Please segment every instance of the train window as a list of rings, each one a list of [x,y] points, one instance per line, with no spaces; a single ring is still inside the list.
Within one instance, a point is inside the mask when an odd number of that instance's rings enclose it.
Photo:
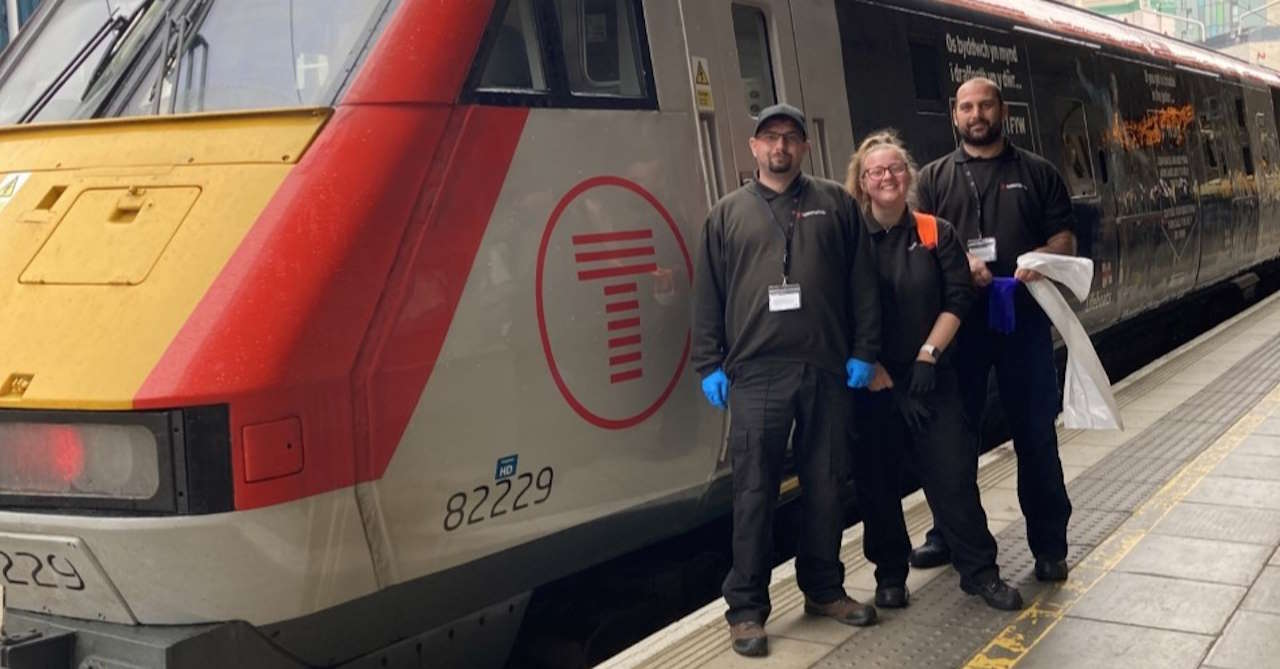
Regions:
[[[1246,117],[1244,103],[1243,99],[1238,96],[1235,100],[1235,106],[1237,119],[1239,127],[1244,128],[1246,127]]]
[[[514,0],[510,5],[502,22],[497,28],[497,34],[489,51],[479,85],[480,90],[546,91],[547,86],[541,59],[542,50],[531,0]]]
[[[486,104],[571,108],[651,109],[657,107],[644,23],[639,0],[499,0],[478,56],[469,75],[464,101]]]
[[[937,49],[931,45],[912,41],[909,45],[916,100],[924,100],[939,101],[943,99],[942,88],[938,68],[939,59]]]
[[[573,94],[604,95],[635,97],[644,95],[642,74],[638,49],[639,40],[632,0],[557,0],[570,89]]]
[[[170,59],[158,58],[137,82],[126,103],[116,109],[121,116],[132,116],[163,112],[181,113],[222,110],[325,105],[331,101],[384,2],[377,0],[311,0],[302,12],[289,0],[239,0],[203,4],[204,13],[192,16],[185,48]]]
[[[1058,98],[1054,107],[1065,112],[1061,126],[1061,139],[1063,146],[1061,169],[1066,179],[1071,197],[1086,197],[1095,195],[1096,191],[1084,104],[1078,100]]]
[[[755,116],[763,109],[777,102],[768,37],[767,21],[764,12],[759,8],[735,4],[731,8],[739,58],[740,72],[746,92],[748,109],[751,115]]]
[[[1211,133],[1206,132],[1202,134],[1202,141],[1207,167],[1217,170],[1219,169],[1219,164],[1214,147],[1214,142]]]
[[[21,33],[27,39],[5,52],[6,75],[0,90],[0,123],[14,123],[60,73],[76,47],[89,44],[94,33],[111,17],[129,17],[142,0],[106,4],[89,0],[67,0],[52,9],[43,21],[37,20]],[[74,117],[92,74],[107,53],[107,39],[85,55],[85,65],[68,71],[70,79],[58,89],[36,120],[60,120]]]

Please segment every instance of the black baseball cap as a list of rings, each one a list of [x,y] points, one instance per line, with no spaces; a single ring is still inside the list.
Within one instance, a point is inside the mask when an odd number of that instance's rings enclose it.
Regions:
[[[807,129],[804,115],[801,110],[793,106],[784,103],[780,103],[764,108],[757,117],[757,122],[752,136],[759,134],[763,126],[771,119],[779,117],[785,117],[795,122],[798,126],[802,134],[807,138]]]

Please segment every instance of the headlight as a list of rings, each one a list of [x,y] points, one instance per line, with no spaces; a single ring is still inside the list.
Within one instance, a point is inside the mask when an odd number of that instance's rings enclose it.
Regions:
[[[201,407],[169,411],[112,412],[0,410],[0,508],[28,508],[55,511],[89,510],[161,513],[198,513],[229,510],[231,498],[229,456],[225,407]]]
[[[160,481],[159,448],[155,435],[142,425],[78,424],[62,424],[10,422],[0,424],[0,491],[19,494],[47,495],[96,496],[125,499],[149,499],[157,493]]]

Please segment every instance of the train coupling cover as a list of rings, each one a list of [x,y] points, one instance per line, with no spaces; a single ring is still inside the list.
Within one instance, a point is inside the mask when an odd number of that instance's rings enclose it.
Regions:
[[[42,630],[30,628],[21,630],[0,629],[0,667],[7,669],[71,669],[73,664],[76,636],[75,631],[57,630]]]

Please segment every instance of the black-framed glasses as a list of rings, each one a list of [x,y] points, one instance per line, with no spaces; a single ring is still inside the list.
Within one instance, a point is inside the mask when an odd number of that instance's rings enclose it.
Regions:
[[[892,164],[888,166],[880,166],[868,169],[863,172],[864,176],[872,179],[879,180],[883,179],[886,175],[891,173],[895,176],[900,176],[904,174],[908,171],[908,164],[900,162]]]

